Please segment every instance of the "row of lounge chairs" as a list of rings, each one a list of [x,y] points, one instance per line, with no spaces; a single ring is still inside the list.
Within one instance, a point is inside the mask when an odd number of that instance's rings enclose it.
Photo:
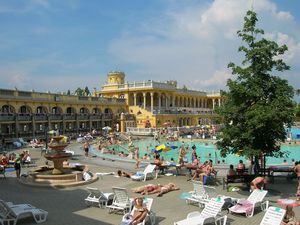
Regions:
[[[205,223],[214,223],[217,225],[226,225],[227,219],[227,215],[222,215],[221,212],[223,206],[225,202],[220,198],[213,198],[206,204],[204,209],[200,212],[196,211],[188,214],[186,219],[179,221],[175,222],[174,225],[201,225]],[[276,207],[269,207],[266,211],[266,212],[260,224],[261,225],[280,225],[283,218],[285,214],[286,210]]]
[[[200,182],[195,182],[194,180],[193,185],[194,189],[192,192],[190,197],[186,198],[186,204],[199,204],[199,207],[202,207],[209,203],[211,199],[216,198],[221,199],[224,203],[224,207],[228,209],[232,213],[245,213],[246,217],[252,217],[254,213],[254,209],[258,206],[260,206],[262,210],[267,210],[269,203],[269,201],[263,201],[268,192],[267,190],[255,190],[251,193],[247,199],[238,199],[223,195],[219,195],[216,191],[214,187],[204,185]]]
[[[14,204],[11,202],[6,202],[2,200],[0,200],[0,224],[3,225],[16,225],[19,219],[25,218],[28,217],[32,217],[36,223],[40,223],[45,222],[47,218],[48,212],[42,209],[37,208],[29,204]]]
[[[100,207],[103,208],[107,208],[109,213],[116,212],[122,212],[124,215],[122,220],[126,220],[127,217],[134,212],[133,198],[129,198],[129,196],[126,189],[125,188],[115,187],[112,188],[113,193],[105,193],[100,190],[97,188],[86,187],[89,192],[88,196],[85,199],[85,201],[88,206],[95,205],[95,204]],[[147,208],[149,212],[149,213],[145,219],[140,224],[140,225],[144,225],[145,223],[149,221],[151,225],[155,225],[155,214],[151,209],[153,201],[153,198],[144,198],[144,203]]]
[[[210,187],[203,184],[199,182],[193,182],[194,189],[191,193],[190,197],[186,198],[186,202],[189,204],[197,203],[200,207],[205,206],[201,213],[197,211],[189,213],[186,218],[180,221],[175,222],[174,225],[201,225],[208,222],[217,224],[221,225],[225,225],[227,221],[227,215],[221,213],[222,208],[227,208],[230,213],[242,213],[246,215],[246,217],[252,217],[257,206],[260,206],[262,210],[266,211],[266,212],[260,224],[261,225],[280,225],[286,211],[284,209],[276,207],[269,207],[269,202],[264,200],[265,196],[267,195],[268,191],[264,190],[255,190],[251,193],[247,199],[235,199],[228,196],[218,195],[214,187]],[[229,202],[229,207],[225,205]]]

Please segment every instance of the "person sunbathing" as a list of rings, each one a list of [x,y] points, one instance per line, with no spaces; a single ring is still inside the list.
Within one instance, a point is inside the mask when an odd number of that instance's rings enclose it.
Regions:
[[[135,225],[140,223],[143,222],[149,212],[149,211],[143,202],[143,198],[139,197],[140,198],[135,198],[133,202],[134,205],[133,212],[129,215],[122,221],[121,225]]]
[[[118,170],[117,173],[119,177],[122,177],[131,178],[132,174],[124,171]]]
[[[148,184],[146,185],[135,188],[134,188],[131,190],[135,193],[139,193],[143,195],[146,195],[150,193],[156,191],[161,189],[159,188],[163,185],[158,184],[156,185],[152,184]]]
[[[196,180],[200,181],[202,172],[201,171],[200,169],[196,169],[194,173],[193,172],[192,180]]]
[[[177,187],[176,186],[174,183],[169,183],[167,184],[162,186],[158,186],[160,187],[152,191],[148,192],[148,194],[153,194],[158,193],[157,196],[159,197],[164,196],[162,195],[171,191],[178,190],[180,189]]]

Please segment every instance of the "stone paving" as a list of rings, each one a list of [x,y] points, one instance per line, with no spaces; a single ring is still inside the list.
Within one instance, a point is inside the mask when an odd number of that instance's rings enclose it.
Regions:
[[[21,184],[15,177],[15,172],[7,173],[7,179],[0,178],[0,198],[6,201],[11,201],[15,203],[28,203],[45,210],[49,212],[47,221],[42,224],[49,225],[79,225],[83,224],[87,225],[98,224],[108,225],[111,224],[115,225],[120,224],[122,214],[109,214],[107,209],[103,209],[96,207],[87,207],[84,202],[84,199],[87,195],[86,186],[96,187],[105,192],[111,192],[111,187],[115,186],[127,188],[130,197],[139,196],[130,191],[131,188],[150,183],[156,183],[165,184],[169,182],[173,182],[179,186],[181,190],[170,192],[162,197],[150,196],[154,198],[152,209],[156,214],[156,224],[163,225],[169,225],[186,217],[187,213],[194,211],[201,211],[201,208],[191,205],[187,205],[184,200],[180,199],[180,194],[184,192],[188,192],[192,190],[192,183],[188,181],[186,176],[161,176],[156,180],[149,180],[145,182],[132,181],[127,178],[117,178],[112,175],[105,176],[94,183],[84,186],[61,189],[32,187]],[[85,158],[82,151],[77,144],[72,144],[69,148],[75,151],[78,159],[70,161],[88,164],[92,172],[116,172],[118,168],[124,168],[127,170],[133,171],[134,164],[115,162],[92,157]],[[269,192],[266,198],[273,205],[278,206],[276,200],[280,198],[294,197],[297,184],[296,180],[288,182],[285,178],[277,178],[274,184],[269,184],[267,188]],[[250,218],[240,215],[234,215],[228,214],[228,219],[227,224],[234,225],[242,224],[253,225],[259,225],[264,213],[258,208],[255,212],[254,216]],[[229,195],[236,198],[247,198],[249,195],[249,191],[245,189],[238,192],[228,192],[222,189],[222,185],[219,183],[215,186],[220,194]],[[45,164],[45,159],[41,157],[41,153],[39,149],[30,149],[30,153],[38,165]],[[17,224],[34,224],[33,219],[24,219]],[[300,220],[300,207],[294,209],[297,215]],[[22,174],[33,168],[22,168]],[[221,212],[226,214],[226,211]]]

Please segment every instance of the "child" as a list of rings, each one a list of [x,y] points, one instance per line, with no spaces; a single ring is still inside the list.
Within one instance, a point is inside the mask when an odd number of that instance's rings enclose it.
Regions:
[[[281,223],[281,225],[296,225],[297,221],[296,223],[295,212],[293,210],[293,206],[289,205],[287,205],[286,208],[286,212],[284,217]]]

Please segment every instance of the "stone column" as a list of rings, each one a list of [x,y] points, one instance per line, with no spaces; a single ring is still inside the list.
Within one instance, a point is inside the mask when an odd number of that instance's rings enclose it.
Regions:
[[[144,109],[146,109],[146,93],[143,93],[143,97]]]
[[[213,111],[215,107],[215,99],[212,99]]]
[[[123,112],[122,111],[120,118],[120,130],[123,134],[124,133],[126,129],[125,128],[125,116]]]
[[[172,98],[172,107],[175,107],[175,95],[173,95]]]
[[[158,93],[158,105],[159,111],[161,108],[161,95],[162,94]]]
[[[165,106],[166,108],[169,107],[168,102],[168,97],[169,96],[165,95],[166,99],[165,100]]]
[[[218,105],[220,108],[221,104],[221,99],[219,97],[218,101]]]
[[[137,95],[138,94],[134,93],[134,106],[138,105],[137,104],[137,98],[136,100]]]
[[[153,113],[153,107],[154,101],[153,96],[154,98],[154,93],[152,92],[150,93],[151,99],[151,113]]]

